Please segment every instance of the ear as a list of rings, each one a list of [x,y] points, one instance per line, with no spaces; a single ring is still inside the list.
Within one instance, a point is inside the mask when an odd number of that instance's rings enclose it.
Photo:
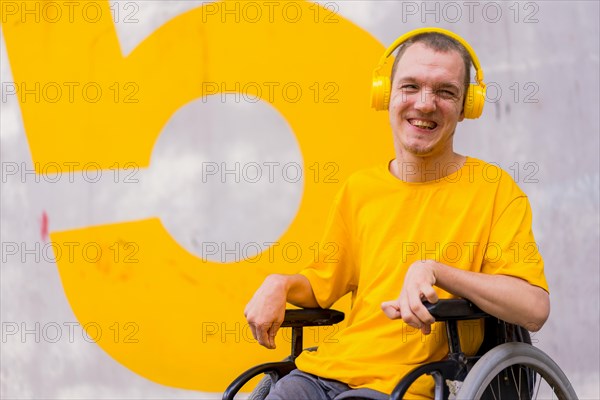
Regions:
[[[464,106],[461,110],[458,120],[458,122],[462,122],[463,121],[465,117],[464,116]]]

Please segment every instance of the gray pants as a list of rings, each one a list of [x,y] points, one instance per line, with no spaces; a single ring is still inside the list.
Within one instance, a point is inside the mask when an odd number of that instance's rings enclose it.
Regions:
[[[360,398],[376,400],[388,400],[390,395],[370,389],[351,389],[347,384],[334,380],[326,379],[300,371],[296,369],[278,381],[268,395],[265,400],[336,400]]]

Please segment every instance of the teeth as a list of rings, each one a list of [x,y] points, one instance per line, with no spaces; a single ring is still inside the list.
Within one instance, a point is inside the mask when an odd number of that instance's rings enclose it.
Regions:
[[[415,119],[409,121],[414,126],[421,127],[419,128],[434,129],[437,124],[433,122]]]

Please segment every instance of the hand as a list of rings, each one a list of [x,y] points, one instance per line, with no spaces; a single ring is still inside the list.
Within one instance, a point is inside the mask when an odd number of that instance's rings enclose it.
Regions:
[[[263,346],[269,349],[276,349],[275,337],[283,321],[285,313],[287,292],[285,284],[285,280],[282,276],[274,275],[269,275],[255,293],[252,298],[246,306],[244,313],[249,325],[254,338]]]
[[[438,296],[433,287],[436,283],[435,268],[436,262],[432,260],[414,262],[409,268],[405,276],[404,283],[399,297],[395,300],[383,302],[380,307],[389,319],[402,319],[407,324],[420,330],[423,334],[427,335],[431,333],[431,325],[435,320],[422,303],[425,300],[435,304],[438,300]]]

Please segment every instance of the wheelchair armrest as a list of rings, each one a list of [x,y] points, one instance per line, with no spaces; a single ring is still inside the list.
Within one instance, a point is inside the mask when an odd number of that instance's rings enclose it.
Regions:
[[[282,362],[268,363],[259,365],[248,370],[235,379],[229,386],[224,393],[223,400],[232,400],[239,390],[252,378],[262,373],[268,373],[273,376],[275,381],[288,373],[295,368],[294,360],[303,350],[302,339],[303,335],[302,328],[306,326],[327,326],[339,323],[344,319],[345,313],[336,310],[313,308],[305,308],[303,309],[289,309],[285,311],[284,321],[280,327],[288,327],[292,328],[291,356]]]
[[[284,320],[281,327],[291,327],[316,326],[326,326],[336,324],[342,321],[345,317],[344,313],[336,310],[313,308],[307,308],[303,309],[290,309],[286,310]]]
[[[477,319],[486,317],[490,317],[490,315],[479,309],[476,305],[465,299],[443,299],[434,304],[427,302],[423,303],[429,312],[435,319],[437,321],[443,321],[464,320]]]
[[[344,319],[344,313],[336,310],[312,308],[307,308],[303,309],[286,310],[283,323],[282,323],[281,327],[292,327],[291,357],[294,359],[302,353],[303,349],[303,327],[308,326],[326,326],[338,323]]]

